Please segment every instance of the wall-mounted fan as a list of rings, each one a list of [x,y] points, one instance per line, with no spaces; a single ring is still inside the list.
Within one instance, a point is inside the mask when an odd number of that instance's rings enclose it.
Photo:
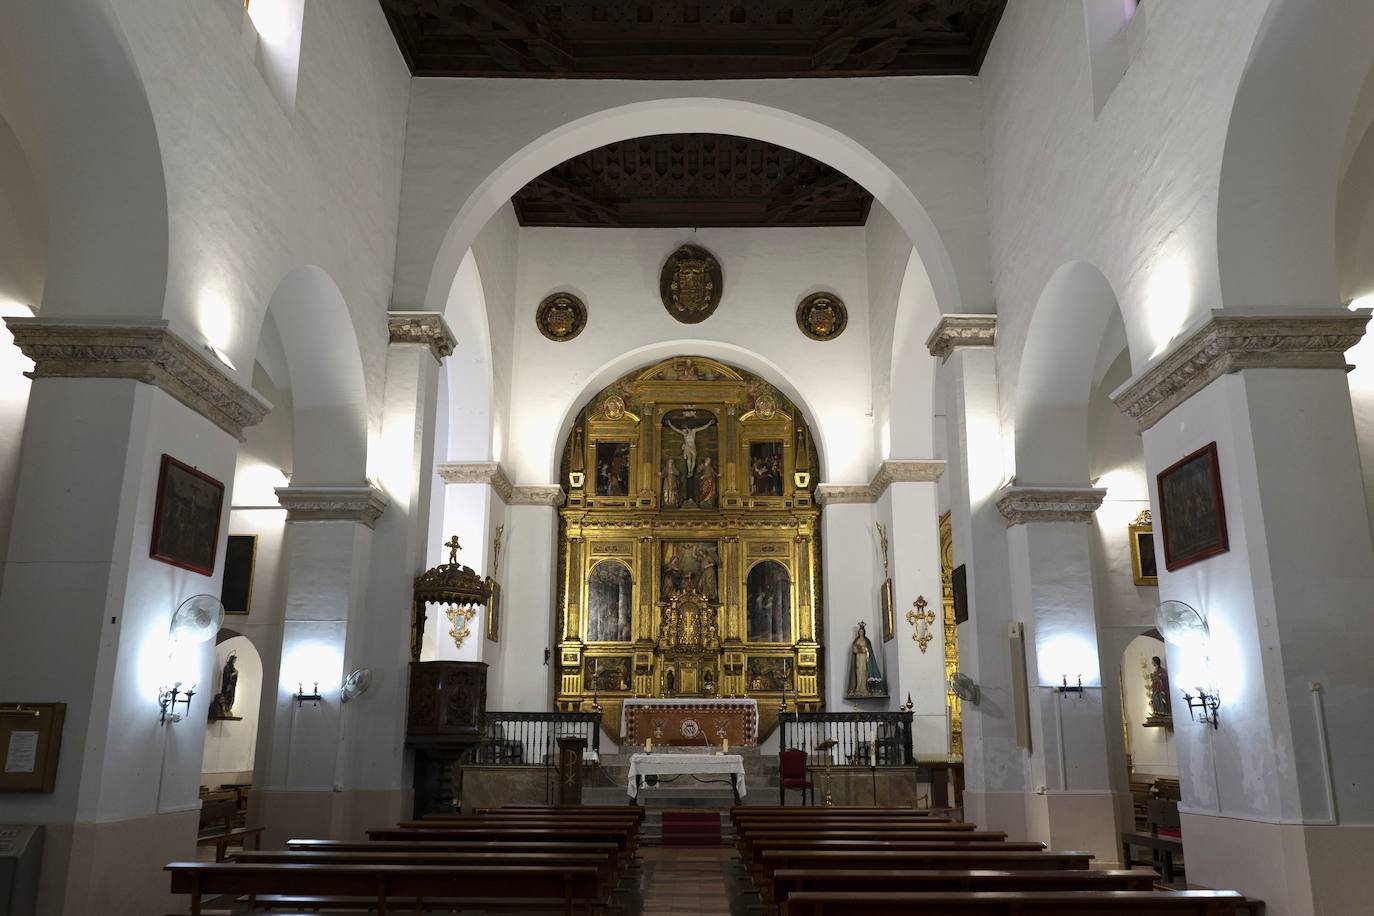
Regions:
[[[955,672],[949,679],[949,688],[962,700],[972,704],[977,705],[980,695],[980,689],[974,680],[961,672]]]
[[[1206,621],[1199,612],[1184,602],[1173,600],[1167,600],[1160,604],[1156,611],[1156,626],[1167,642],[1179,646],[1197,648],[1205,648],[1210,638],[1210,630]]]
[[[225,613],[223,605],[216,597],[205,593],[188,598],[179,606],[172,619],[170,631],[170,638],[173,643],[182,646],[198,644],[213,638],[220,630]]]
[[[340,703],[347,703],[365,693],[370,686],[373,674],[369,668],[361,668],[353,671],[346,677],[340,690]]]

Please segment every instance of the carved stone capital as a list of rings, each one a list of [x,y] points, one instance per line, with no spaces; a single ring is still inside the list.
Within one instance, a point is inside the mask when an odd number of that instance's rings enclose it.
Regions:
[[[437,362],[452,354],[456,345],[456,339],[440,313],[420,311],[390,311],[387,318],[390,343],[428,346]]]
[[[276,488],[275,492],[281,507],[287,509],[287,522],[318,521],[347,521],[361,523],[372,529],[389,502],[387,498],[377,487],[366,486],[292,486]]]
[[[1343,354],[1362,338],[1372,310],[1313,309],[1288,312],[1226,309],[1216,310],[1162,356],[1112,394],[1113,402],[1136,421],[1142,431],[1153,426],[1176,407],[1221,376],[1249,368],[1312,368],[1349,369]]]
[[[1102,503],[1107,491],[1101,488],[1040,487],[1008,485],[1000,491],[996,505],[1010,525],[1040,522],[1089,522]]]
[[[561,507],[565,501],[565,494],[562,488],[556,484],[546,486],[513,486],[511,494],[506,503],[512,506],[536,506]]]
[[[563,505],[565,498],[564,490],[558,485],[514,486],[503,468],[497,462],[446,462],[436,465],[436,472],[446,483],[489,485],[506,505],[533,505],[558,507]]]
[[[440,478],[449,483],[490,485],[503,501],[509,503],[512,491],[512,485],[503,468],[496,462],[446,462],[436,465],[436,471]]]
[[[35,363],[30,378],[94,378],[131,379],[157,387],[242,441],[244,429],[261,421],[273,406],[250,389],[243,387],[223,370],[206,349],[197,348],[172,332],[165,320],[118,319],[107,320],[13,317],[4,319],[22,352]]]
[[[995,314],[949,314],[943,316],[927,339],[926,344],[930,354],[946,362],[955,349],[974,347],[994,347],[997,318]]]
[[[882,463],[872,480],[867,485],[842,485],[822,484],[816,488],[816,499],[822,505],[853,503],[873,503],[882,497],[891,484],[903,482],[936,482],[943,474],[947,463],[942,460],[889,459]]]

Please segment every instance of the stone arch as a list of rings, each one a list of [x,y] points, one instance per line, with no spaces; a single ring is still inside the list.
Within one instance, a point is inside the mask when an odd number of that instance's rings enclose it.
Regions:
[[[1088,409],[1100,345],[1114,315],[1120,315],[1119,303],[1107,279],[1096,267],[1084,261],[1072,261],[1061,266],[1049,279],[1034,309],[1022,352],[1015,394],[1015,474],[1018,483],[1026,485],[1086,486],[1089,476]]]
[[[789,147],[835,167],[863,185],[894,216],[921,255],[941,311],[957,311],[961,300],[952,260],[928,213],[903,181],[873,153],[839,131],[789,111],[745,101],[719,98],[687,97],[633,103],[600,111],[564,124],[529,143],[497,167],[463,203],[445,235],[430,275],[425,296],[426,309],[441,310],[463,259],[484,225],[520,188],[546,170],[578,154],[620,140],[660,134],[706,132],[754,138]]]
[[[1350,150],[1352,119],[1374,64],[1374,46],[1367,39],[1374,31],[1374,5],[1355,0],[1343,0],[1315,6],[1299,0],[1275,0],[1267,13],[1240,84],[1230,118],[1219,180],[1217,232],[1218,264],[1222,301],[1226,306],[1290,308],[1335,307],[1340,301],[1335,231],[1339,177]]]
[[[5,26],[0,32],[0,118],[8,124],[33,169],[33,183],[46,207],[46,268],[41,303],[31,303],[47,315],[163,315],[168,277],[169,227],[167,193],[158,136],[144,86],[109,0],[55,0],[7,8]]]
[[[934,417],[937,362],[925,347],[925,340],[939,319],[940,311],[929,275],[918,251],[913,248],[907,260],[900,289],[894,325],[889,375],[889,392],[902,395],[899,402],[889,397],[888,420],[888,439],[885,445],[883,457],[908,458],[926,458],[934,455]]]
[[[292,391],[293,417],[293,450],[292,485],[359,485],[367,478],[369,429],[365,381],[361,353],[347,304],[333,279],[320,267],[305,265],[293,269],[279,282],[268,306],[286,353]]]
[[[445,318],[457,341],[454,353],[443,365],[445,389],[448,393],[448,434],[445,441],[439,442],[439,460],[470,461],[493,460],[496,416],[497,411],[491,339],[482,277],[473,253],[469,251],[464,257],[454,280],[444,311]]]
[[[567,442],[577,415],[605,388],[620,377],[637,368],[644,368],[674,356],[703,356],[748,370],[776,387],[801,411],[811,432],[820,465],[815,471],[817,479],[825,481],[824,470],[829,467],[824,419],[809,404],[806,395],[775,364],[751,350],[735,345],[712,341],[679,339],[659,342],[629,351],[605,363],[589,375],[581,390],[564,398],[561,415],[557,423],[542,424],[534,434],[525,436],[514,453],[547,456],[547,481],[557,481],[563,444]]]

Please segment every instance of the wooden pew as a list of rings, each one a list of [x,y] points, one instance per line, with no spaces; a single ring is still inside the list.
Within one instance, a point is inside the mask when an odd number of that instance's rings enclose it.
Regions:
[[[252,839],[255,847],[260,847],[263,827],[249,827],[241,823],[242,815],[238,794],[230,792],[203,794],[197,846],[215,846],[217,862],[226,861],[228,844],[236,841],[246,848],[248,840]]]
[[[1233,916],[1244,899],[1234,892],[1200,891],[1174,892],[1102,891],[1079,891],[1075,892],[984,892],[962,893],[880,892],[803,892],[790,896],[786,916],[910,916],[916,912],[946,916],[1122,916]]]
[[[260,897],[277,895],[309,897],[333,908],[372,909],[381,916],[386,916],[391,901],[409,900],[417,910],[423,902],[461,901],[472,908],[490,900],[492,906],[519,907],[521,912],[550,908],[560,909],[568,916],[575,912],[590,913],[600,900],[596,867],[580,865],[526,866],[480,864],[444,866],[356,864],[270,864],[173,862],[164,867],[171,875],[171,893],[191,895],[191,916],[202,916],[204,896],[248,896],[251,909]]]
[[[1152,891],[1156,875],[1148,869],[1060,871],[918,870],[781,869],[774,872],[769,899],[783,906],[793,894],[805,892],[842,892],[851,894],[871,892],[924,892],[1027,891]]]
[[[793,850],[765,849],[759,854],[759,887],[770,887],[773,873],[782,869],[924,869],[946,870],[1087,870],[1093,855],[1088,852],[1078,851],[1056,852],[1052,851],[964,850],[902,850],[860,849],[830,850],[812,848]]]
[[[635,817],[642,823],[647,810],[636,806],[582,805],[570,806],[506,806],[477,808],[474,813],[479,814],[516,815],[578,813],[608,813],[627,814]]]
[[[374,828],[366,831],[369,839],[393,841],[465,841],[470,844],[480,844],[488,842],[545,841],[582,842],[610,841],[616,843],[620,855],[631,855],[635,847],[633,832],[612,827],[515,827],[499,826],[471,826],[424,829],[410,828]]]
[[[919,839],[915,840],[876,840],[872,839],[850,840],[819,837],[814,839],[785,838],[760,840],[741,850],[741,859],[749,870],[756,873],[761,869],[764,853],[768,851],[784,852],[813,850],[824,852],[857,851],[884,851],[907,852],[935,851],[976,852],[1043,852],[1046,846],[1039,842],[967,842],[959,838],[948,840]]]

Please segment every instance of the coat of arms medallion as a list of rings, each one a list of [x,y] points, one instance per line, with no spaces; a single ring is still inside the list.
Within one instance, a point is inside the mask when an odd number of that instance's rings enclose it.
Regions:
[[[587,324],[587,308],[579,298],[567,292],[557,292],[547,297],[541,302],[536,314],[536,323],[541,333],[548,339],[560,342],[570,340],[578,336]]]
[[[719,304],[723,289],[723,280],[719,261],[705,249],[691,245],[683,245],[668,258],[661,271],[660,284],[661,297],[666,310],[679,322],[692,324],[701,322],[712,315]]]
[[[797,324],[804,335],[813,340],[827,341],[839,336],[847,325],[847,309],[841,300],[833,294],[822,292],[805,297],[798,305],[796,316]]]

